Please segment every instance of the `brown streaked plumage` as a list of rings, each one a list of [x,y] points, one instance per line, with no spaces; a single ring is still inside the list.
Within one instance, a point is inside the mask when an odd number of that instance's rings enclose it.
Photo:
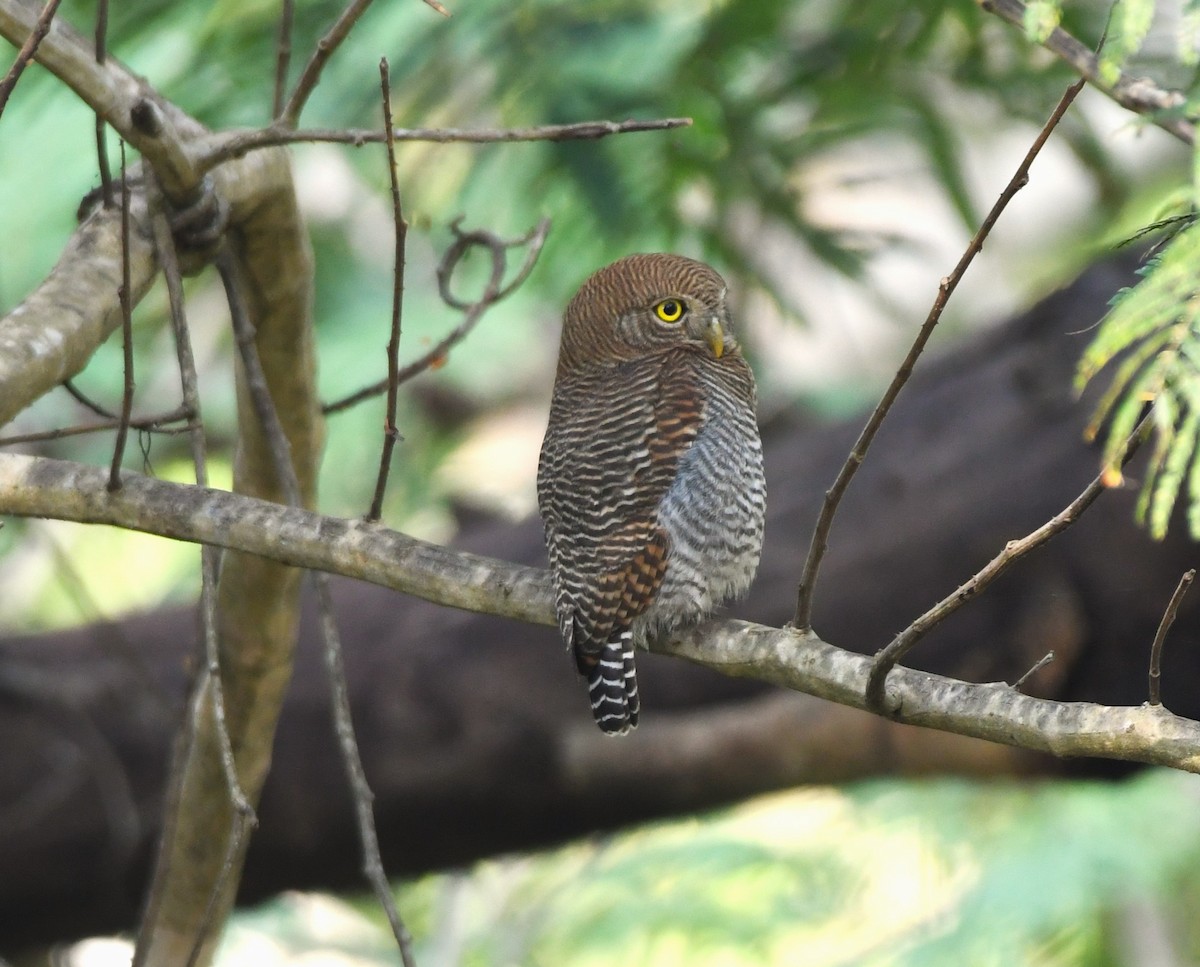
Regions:
[[[761,447],[755,420],[755,383],[731,330],[722,278],[705,264],[672,254],[628,255],[590,276],[572,299],[565,314],[553,399],[538,470],[538,499],[545,526],[560,631],[587,681],[594,717],[605,733],[625,733],[637,725],[639,708],[633,649],[651,637],[703,619],[721,602],[748,589],[761,549],[765,499]]]

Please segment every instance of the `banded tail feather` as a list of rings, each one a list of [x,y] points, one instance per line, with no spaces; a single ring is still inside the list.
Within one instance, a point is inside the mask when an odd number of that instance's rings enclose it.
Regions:
[[[587,679],[592,714],[601,731],[613,735],[626,734],[637,726],[640,706],[634,661],[634,647],[631,630],[624,629],[605,645],[598,655],[578,655],[578,666]]]

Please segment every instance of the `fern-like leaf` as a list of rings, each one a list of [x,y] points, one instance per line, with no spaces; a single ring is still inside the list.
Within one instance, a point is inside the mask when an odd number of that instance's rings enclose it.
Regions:
[[[1091,438],[1104,429],[1103,466],[1113,479],[1117,479],[1129,437],[1149,405],[1156,439],[1137,507],[1137,517],[1157,540],[1165,536],[1172,512],[1187,480],[1189,527],[1194,536],[1200,536],[1200,336],[1200,223],[1180,230],[1158,257],[1143,269],[1141,282],[1119,294],[1079,363],[1076,380],[1080,388],[1118,357],[1123,357],[1086,431]]]

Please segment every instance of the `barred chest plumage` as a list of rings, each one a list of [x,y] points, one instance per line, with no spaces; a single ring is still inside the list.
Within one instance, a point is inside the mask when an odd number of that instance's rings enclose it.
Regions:
[[[765,480],[760,439],[753,412],[724,379],[712,379],[711,391],[704,404],[701,428],[693,444],[681,458],[675,478],[660,504],[658,520],[668,534],[667,562],[663,583],[653,604],[634,624],[634,636],[640,645],[649,637],[705,619],[718,605],[747,591],[756,572],[762,547],[765,512]]]

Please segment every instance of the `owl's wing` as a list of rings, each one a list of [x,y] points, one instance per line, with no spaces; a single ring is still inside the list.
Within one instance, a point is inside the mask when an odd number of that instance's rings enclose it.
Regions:
[[[676,477],[680,459],[695,440],[703,419],[699,370],[688,352],[671,352],[621,366],[604,378],[580,378],[557,385],[539,470],[539,502],[545,523],[560,629],[589,685],[594,716],[606,731],[624,731],[636,724],[638,709],[636,678],[634,674],[632,624],[653,603],[665,577],[669,556],[668,536],[658,521],[659,506]]]

